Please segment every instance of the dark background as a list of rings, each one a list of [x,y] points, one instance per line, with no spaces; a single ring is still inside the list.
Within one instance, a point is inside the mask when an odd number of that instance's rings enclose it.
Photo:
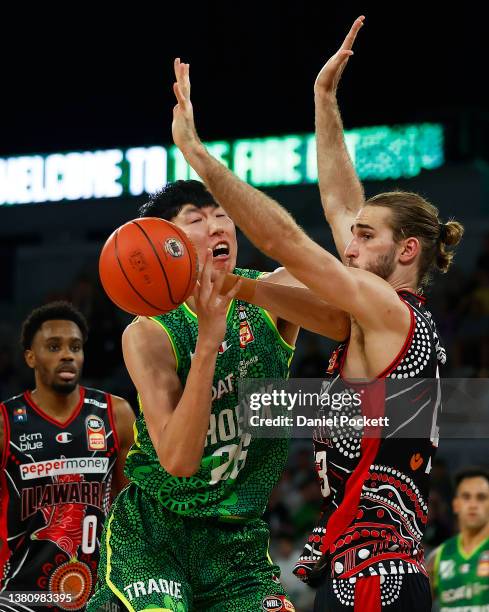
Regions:
[[[341,42],[355,17],[365,13],[367,22],[356,43],[355,52],[341,84],[340,100],[346,127],[435,119],[440,120],[481,120],[489,105],[484,69],[487,62],[486,25],[481,8],[459,4],[449,9],[435,11],[426,3],[398,3],[264,2],[137,3],[109,11],[88,3],[77,9],[32,8],[4,21],[1,44],[3,48],[2,93],[3,116],[0,154],[53,151],[169,142],[171,112],[174,102],[171,87],[173,57],[180,56],[191,64],[193,97],[199,129],[204,140],[312,131],[313,123],[312,88],[316,73]]]
[[[397,187],[422,193],[439,207],[443,221],[452,216],[466,224],[466,234],[450,274],[439,278],[428,292],[429,303],[446,344],[449,358],[447,376],[489,377],[489,211],[487,53],[487,24],[480,9],[471,3],[429,13],[429,3],[269,2],[146,3],[106,5],[20,6],[10,16],[5,12],[0,39],[2,86],[0,156],[171,143],[173,59],[176,55],[191,64],[192,94],[198,130],[205,141],[314,131],[313,83],[319,69],[340,44],[356,16],[367,16],[341,84],[339,97],[345,128],[435,120],[444,124],[447,143],[446,166],[406,181],[365,183],[367,196]],[[70,298],[88,317],[92,333],[86,347],[85,383],[135,400],[120,354],[120,333],[129,318],[112,306],[101,290],[96,270],[100,246],[114,228],[137,215],[137,207],[145,198],[124,199],[0,207],[0,400],[33,386],[31,373],[25,368],[18,344],[19,324],[32,308],[55,298]],[[310,597],[290,575],[290,567],[303,543],[303,535],[315,519],[320,502],[311,462],[311,442],[296,443],[288,470],[273,496],[267,516],[272,528],[272,541],[298,611],[310,609]],[[433,474],[430,523],[425,540],[429,548],[438,544],[455,529],[450,507],[452,474],[464,464],[487,461],[487,441],[442,441]],[[321,244],[334,249],[323,219],[316,185],[269,190]],[[328,343],[302,333],[292,374],[299,376],[321,376],[328,359]],[[269,270],[274,266],[240,238],[241,264]]]

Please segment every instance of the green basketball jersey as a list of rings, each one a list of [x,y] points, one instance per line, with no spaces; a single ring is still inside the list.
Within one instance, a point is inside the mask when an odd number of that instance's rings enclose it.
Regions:
[[[434,564],[434,588],[440,603],[440,612],[453,611],[489,612],[489,538],[484,541],[469,555],[465,554],[461,545],[461,536],[459,535],[448,540],[438,548]]]
[[[142,406],[135,425],[135,442],[128,455],[125,471],[127,476],[147,494],[155,498],[171,512],[196,517],[219,517],[224,520],[236,520],[259,517],[263,514],[271,491],[284,469],[288,451],[288,439],[260,439],[242,431],[242,418],[238,405],[237,381],[241,378],[286,378],[294,349],[282,339],[270,315],[264,309],[234,299],[228,310],[226,335],[218,353],[212,391],[212,408],[204,452],[198,472],[193,477],[173,477],[161,467],[147,430]],[[189,372],[198,334],[197,316],[184,304],[168,314],[153,317],[154,321],[165,329],[170,339],[175,355],[178,376],[184,387]],[[261,273],[237,268],[234,273],[249,278],[257,278]]]

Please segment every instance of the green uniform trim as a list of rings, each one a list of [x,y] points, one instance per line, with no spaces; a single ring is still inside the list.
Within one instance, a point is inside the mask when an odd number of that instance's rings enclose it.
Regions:
[[[176,371],[178,371],[180,360],[178,350],[171,333],[165,324],[160,320],[153,316],[148,318],[153,321],[162,327],[166,333],[169,339],[174,353],[176,364]],[[140,400],[139,401],[140,408],[142,411],[142,406]]]
[[[109,519],[107,527],[106,543],[107,553],[106,581],[109,587],[114,594],[126,605],[127,609],[131,612],[137,612],[132,606],[129,601],[121,591],[115,585],[110,578],[111,569],[111,565],[112,549],[110,543],[111,533],[112,535],[111,526],[114,516],[113,513]]]
[[[182,305],[182,306],[185,311],[190,317],[196,321],[198,320],[197,314],[190,308],[186,302],[185,301]],[[230,314],[234,308],[235,300],[234,298],[230,303],[229,302],[228,309],[226,315],[226,319],[228,320]]]
[[[434,590],[437,591],[439,584],[439,566],[441,557],[445,544],[441,544],[438,548],[435,554],[434,564],[433,567],[433,578],[434,576],[433,584]]]
[[[265,317],[266,322],[269,324],[272,329],[276,334],[279,341],[284,347],[293,352],[295,351],[295,347],[287,342],[280,333],[276,324],[269,312],[263,308],[259,308],[263,313]]]
[[[458,534],[456,542],[458,551],[460,555],[463,559],[467,561],[471,559],[475,555],[484,547],[489,543],[489,538],[485,538],[470,554],[464,552],[462,545],[461,534]]]

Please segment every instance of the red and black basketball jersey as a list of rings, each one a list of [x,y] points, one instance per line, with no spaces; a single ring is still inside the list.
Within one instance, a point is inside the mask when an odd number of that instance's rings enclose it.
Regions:
[[[67,609],[78,610],[84,606],[95,584],[101,532],[110,501],[111,482],[118,451],[117,435],[114,427],[110,395],[102,391],[80,387],[79,403],[69,420],[61,423],[44,413],[35,403],[29,391],[12,398],[0,405],[5,423],[5,438],[0,477],[1,497],[0,520],[0,592],[25,591],[70,592],[74,598]]]
[[[392,364],[372,382],[360,384],[342,378],[342,368],[349,344],[341,344],[332,354],[323,391],[329,393],[361,393],[361,406],[341,407],[341,414],[354,417],[377,419],[384,416],[383,427],[365,425],[358,427],[350,425],[315,431],[314,440],[316,467],[324,499],[320,520],[310,536],[294,571],[299,578],[312,584],[326,577],[345,579],[344,583],[353,584],[358,576],[425,573],[421,540],[426,526],[428,510],[429,476],[438,441],[437,417],[441,404],[439,365],[445,363],[446,357],[430,313],[424,307],[424,298],[403,290],[398,295],[409,308],[411,316],[410,329],[403,348]],[[333,418],[336,410],[332,409],[324,415]]]

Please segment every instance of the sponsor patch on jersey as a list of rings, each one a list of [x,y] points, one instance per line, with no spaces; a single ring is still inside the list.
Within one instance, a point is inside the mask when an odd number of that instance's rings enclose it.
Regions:
[[[448,560],[444,560],[440,561],[439,570],[440,575],[444,580],[448,580],[452,578],[455,574],[455,561],[450,559]]]
[[[22,452],[34,451],[35,450],[40,450],[43,448],[42,435],[41,433],[30,433],[28,434],[23,434],[19,436],[19,447]]]
[[[68,443],[72,441],[73,437],[73,435],[69,432],[59,432],[55,437],[56,441],[59,443]]]
[[[327,374],[333,374],[335,370],[339,367],[338,358],[340,350],[340,346],[338,348],[334,350],[330,357],[328,366],[327,370]]]
[[[26,409],[25,407],[19,407],[21,408],[16,408],[14,411],[13,417],[14,423],[23,423],[27,422],[27,418]]]
[[[423,463],[423,457],[418,453],[414,453],[416,454],[413,454],[410,460],[410,466],[413,471],[415,471],[420,468]]]
[[[489,551],[485,550],[481,555],[478,562],[477,569],[477,577],[489,577]]]
[[[227,342],[228,341],[223,341],[220,346],[218,352],[218,354],[222,354],[225,352],[232,346],[231,343]]]
[[[105,409],[107,408],[107,403],[105,402],[100,402],[93,398],[85,398],[84,400],[84,404],[90,404],[100,408]]]
[[[60,457],[62,458],[38,462],[27,463],[19,465],[20,472],[22,480],[30,480],[38,478],[67,474],[98,473],[106,473],[108,469],[109,461],[108,457],[77,457],[71,458]]]
[[[295,612],[295,609],[293,605],[285,596],[281,595],[271,595],[264,598],[262,602],[262,609],[268,612]]]
[[[95,415],[89,415],[85,420],[88,450],[95,451],[106,451],[107,449],[105,426],[103,419]]]
[[[239,328],[240,348],[244,349],[248,344],[254,341],[254,335],[251,326],[247,320],[247,314],[244,306],[239,306]]]

